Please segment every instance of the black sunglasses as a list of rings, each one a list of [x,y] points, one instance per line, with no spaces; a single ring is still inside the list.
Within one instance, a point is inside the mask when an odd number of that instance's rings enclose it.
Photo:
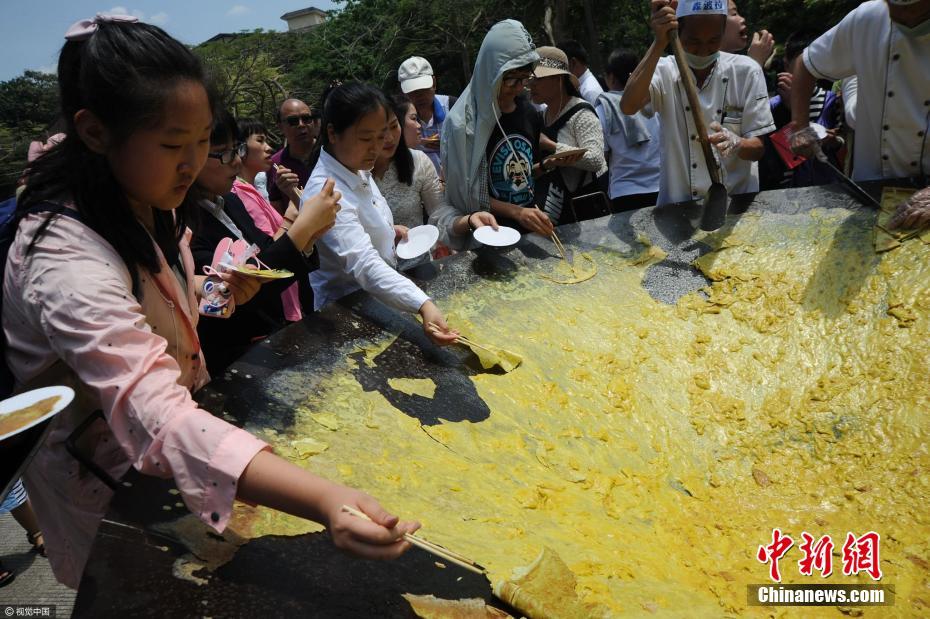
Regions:
[[[208,153],[208,157],[218,159],[222,165],[228,165],[232,163],[236,156],[243,158],[247,153],[248,148],[246,143],[240,143],[231,149],[217,153]]]
[[[295,127],[299,126],[302,122],[307,126],[320,119],[320,114],[303,114],[301,115],[294,115],[286,117],[285,120],[290,126]]]

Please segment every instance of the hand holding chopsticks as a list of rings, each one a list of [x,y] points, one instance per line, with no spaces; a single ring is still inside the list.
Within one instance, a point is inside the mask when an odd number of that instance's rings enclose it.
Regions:
[[[407,533],[403,535],[403,539],[411,544],[431,553],[444,560],[457,565],[475,573],[483,575],[486,571],[483,567],[462,555],[447,549],[442,546],[429,541],[416,535]],[[347,505],[342,505],[342,511],[365,520],[372,520],[366,514]]]
[[[455,344],[464,344],[470,348],[479,348],[493,354],[497,354],[496,352],[469,339],[463,335],[458,335],[455,339]],[[440,326],[432,322],[427,326],[434,331],[441,331]]]
[[[303,188],[299,184],[299,179],[298,175],[287,168],[273,162],[273,166],[277,174],[275,180],[278,189],[299,207],[300,203],[300,198],[303,193]],[[291,192],[296,192],[292,195],[291,196]]]
[[[460,344],[468,347],[478,356],[484,368],[489,369],[494,366],[501,368],[505,372],[511,372],[522,364],[523,359],[520,355],[504,349],[498,348],[493,349],[475,342],[453,331],[456,336],[454,343]],[[441,326],[429,321],[425,326],[435,333],[442,332]]]
[[[573,274],[573,275],[577,275],[573,264],[568,258],[568,255],[565,249],[556,232],[553,230],[551,237],[551,239],[556,246],[562,258],[569,266]]]
[[[470,347],[474,347],[482,349],[492,353],[495,352],[487,348],[476,343],[462,335],[456,334],[457,336],[454,343],[461,343],[466,345]],[[432,322],[426,323],[429,328],[435,332],[442,332],[443,330],[440,326]]]
[[[426,300],[421,307],[419,311],[425,333],[433,343],[439,346],[445,346],[455,343],[458,332],[448,328],[442,313],[436,305],[430,300]]]

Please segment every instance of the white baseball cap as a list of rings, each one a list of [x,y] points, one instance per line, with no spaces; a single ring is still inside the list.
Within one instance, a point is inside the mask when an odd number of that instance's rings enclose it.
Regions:
[[[425,58],[415,56],[409,58],[402,63],[398,70],[398,77],[402,92],[406,94],[414,91],[433,87],[433,70],[429,62]]]
[[[679,18],[694,15],[728,15],[728,0],[679,0],[675,17]]]

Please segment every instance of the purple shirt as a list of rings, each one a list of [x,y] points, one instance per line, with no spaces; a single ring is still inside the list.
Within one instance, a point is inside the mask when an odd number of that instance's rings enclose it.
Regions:
[[[290,153],[288,145],[271,156],[272,162],[289,169],[298,175],[299,181],[299,185],[301,188],[305,186],[312,171],[304,160],[293,157]],[[273,165],[267,172],[267,184],[268,198],[269,202],[274,202],[286,199],[281,192],[276,183],[276,171]]]

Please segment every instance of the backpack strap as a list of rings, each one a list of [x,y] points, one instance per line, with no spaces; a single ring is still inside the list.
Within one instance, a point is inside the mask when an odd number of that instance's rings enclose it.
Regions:
[[[543,133],[553,141],[557,141],[558,132],[565,126],[574,115],[584,109],[587,109],[596,114],[595,110],[589,103],[582,101],[572,107],[561,116],[550,126],[543,129]]]
[[[0,233],[4,236],[9,236],[10,240],[14,237],[20,221],[28,215],[48,213],[54,215],[62,215],[83,223],[83,219],[78,211],[63,204],[49,201],[43,201],[28,208],[22,211],[14,210],[7,214],[6,218],[0,218]]]
[[[69,217],[78,221],[82,222],[82,218],[79,212],[75,209],[62,204],[48,201],[44,201],[30,207],[22,215],[48,213],[62,215]]]
[[[20,221],[28,214],[50,213],[63,215],[81,221],[80,214],[75,210],[60,204],[44,201],[20,212],[10,211],[6,219],[0,222],[0,282],[6,266],[6,261],[10,248],[13,243]],[[3,355],[6,348],[6,341],[4,332],[0,329],[0,397],[5,398],[12,394],[15,381]],[[2,312],[2,294],[0,294],[0,312]]]

